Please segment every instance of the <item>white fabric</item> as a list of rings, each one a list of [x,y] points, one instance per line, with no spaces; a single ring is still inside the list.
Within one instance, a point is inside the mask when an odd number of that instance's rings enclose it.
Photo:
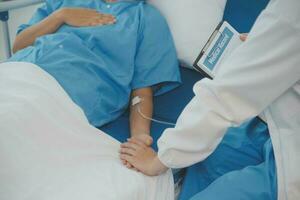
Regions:
[[[222,19],[225,6],[227,0],[148,0],[148,3],[152,4],[160,10],[167,20],[173,36],[175,43],[179,59],[184,66],[191,68],[194,62],[216,27],[220,23]]]
[[[0,65],[0,200],[121,200],[146,200],[161,199],[174,200],[174,195],[172,174],[168,172],[158,177],[147,177],[123,166],[120,162],[118,152],[120,143],[94,127],[90,126],[82,111],[72,102],[64,91],[52,77],[35,65],[27,63],[5,63]]]
[[[213,152],[222,139],[228,127],[240,125],[244,121],[253,117],[264,111],[266,116],[274,148],[277,169],[279,193],[278,199],[300,200],[300,194],[300,104],[300,0],[274,0],[258,19],[246,42],[236,49],[230,57],[224,62],[213,81],[206,79],[197,83],[194,87],[195,96],[182,113],[174,129],[167,129],[159,140],[159,158],[167,166],[176,168],[188,166],[204,159]]]

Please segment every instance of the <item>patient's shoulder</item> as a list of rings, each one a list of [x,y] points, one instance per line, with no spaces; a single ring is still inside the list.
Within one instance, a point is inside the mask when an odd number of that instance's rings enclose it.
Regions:
[[[150,4],[145,2],[144,5],[144,9],[146,16],[153,16],[159,18],[164,18],[163,16],[158,9],[154,6]]]
[[[148,23],[158,23],[162,25],[167,25],[165,18],[157,8],[152,5],[145,2],[143,4],[143,12],[142,17],[143,17],[145,22]]]

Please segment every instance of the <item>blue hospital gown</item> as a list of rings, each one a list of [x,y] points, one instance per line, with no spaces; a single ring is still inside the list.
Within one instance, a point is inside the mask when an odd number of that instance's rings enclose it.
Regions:
[[[82,108],[90,123],[95,126],[101,126],[119,117],[127,107],[131,91],[140,88],[154,86],[156,95],[169,91],[180,84],[180,75],[176,53],[172,38],[167,23],[156,9],[142,1],[121,1],[114,3],[109,3],[99,0],[83,0],[79,1],[69,0],[47,0],[45,4],[40,8],[36,12],[28,24],[20,25],[18,33],[44,19],[56,10],[65,7],[78,7],[95,9],[100,12],[114,15],[117,20],[116,24],[92,27],[75,27],[64,25],[58,29],[56,33],[47,35],[37,38],[34,44],[16,53],[9,61],[17,61],[30,62],[39,66],[50,74],[58,81],[74,102]]]

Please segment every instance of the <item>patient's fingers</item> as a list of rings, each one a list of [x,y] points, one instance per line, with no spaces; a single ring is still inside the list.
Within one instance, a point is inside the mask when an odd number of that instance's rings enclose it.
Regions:
[[[116,20],[115,16],[111,15],[104,14],[103,16],[102,14],[102,19],[111,21],[115,21]]]
[[[115,21],[115,19],[113,18],[103,17],[105,18],[100,18],[96,19],[96,21],[103,24],[104,23],[114,23]]]
[[[134,168],[133,167],[130,163],[126,162],[126,167],[130,169]]]
[[[106,25],[115,23],[115,21],[113,20],[97,19],[96,19],[91,23],[93,26],[100,25]]]
[[[108,14],[104,14],[100,13],[97,11],[92,9],[76,8],[64,8],[63,12],[64,14],[64,23],[75,27],[95,26],[102,25],[111,24],[115,23],[116,19],[114,15]]]
[[[110,21],[96,20],[93,21],[88,24],[90,26],[95,26],[108,25],[113,24],[116,22]]]
[[[128,168],[132,168],[133,167],[130,163],[125,160],[123,160],[121,159],[123,165],[124,165]]]
[[[116,22],[116,18],[112,15],[108,14],[96,13],[94,17],[89,19],[90,21],[90,25],[92,26],[103,25],[114,24]]]

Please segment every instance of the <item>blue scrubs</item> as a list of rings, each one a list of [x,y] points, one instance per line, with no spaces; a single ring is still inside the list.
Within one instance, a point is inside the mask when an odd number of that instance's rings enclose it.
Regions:
[[[69,0],[47,0],[44,6],[39,8],[28,24],[20,25],[19,32],[39,22],[58,9],[65,7],[77,7],[95,9],[100,12],[114,15],[117,20],[116,24],[92,27],[75,27],[64,25],[54,33],[37,38],[34,44],[16,53],[9,61],[17,61],[30,62],[39,66],[53,76],[65,90],[76,104],[82,108],[91,124],[95,126],[101,126],[119,117],[127,107],[131,91],[135,89],[154,86],[156,95],[164,93],[176,87],[180,82],[180,75],[176,53],[172,38],[167,23],[156,9],[142,1],[119,1],[115,3],[109,3],[99,0],[83,0],[79,1]]]
[[[187,169],[187,173],[179,200],[233,200],[237,199],[246,200],[277,200],[277,188],[276,167],[272,145],[267,126],[256,118],[236,128],[230,128],[227,132],[221,143],[212,155],[205,160]]]

